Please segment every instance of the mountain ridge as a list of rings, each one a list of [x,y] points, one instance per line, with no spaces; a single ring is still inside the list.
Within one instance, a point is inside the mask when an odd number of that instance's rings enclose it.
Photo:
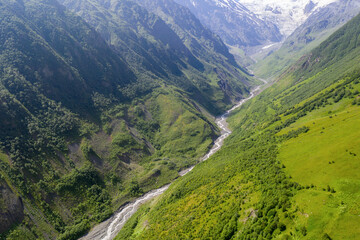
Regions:
[[[186,61],[191,64],[189,61],[192,61],[193,68],[194,67],[200,66],[196,75],[191,73],[191,77],[202,82],[202,84],[194,87],[200,88],[204,88],[204,91],[209,91],[211,87],[205,78],[209,74],[219,79],[219,85],[221,81],[221,86],[227,86],[223,88],[224,92],[227,96],[225,98],[226,104],[230,103],[232,99],[240,97],[238,93],[244,92],[246,95],[246,91],[243,86],[236,85],[232,79],[237,78],[245,83],[244,85],[248,85],[248,79],[244,70],[239,67],[220,39],[210,33],[207,29],[203,28],[200,22],[192,20],[190,25],[185,25],[183,30],[179,25],[162,22],[163,20],[159,17],[159,23],[165,28],[167,28],[168,33],[155,36],[155,35],[152,36],[164,42],[165,38],[161,40],[162,36],[169,36],[174,35],[175,32],[183,38],[181,41],[177,38],[178,44],[192,57],[185,59],[183,54],[176,53],[176,48],[170,44],[169,53],[153,52],[151,61],[160,63],[166,66],[168,64],[175,61],[166,60],[163,56],[169,54],[178,59],[178,66],[170,66],[170,69],[177,68],[174,81],[178,81],[184,87],[183,85],[192,85],[191,80],[184,76],[190,73],[182,73],[184,75],[180,78],[176,75],[183,71],[188,71],[187,67],[182,62]],[[107,1],[103,3],[95,1],[81,1],[81,5],[77,12],[80,14],[87,9],[88,5],[98,6],[98,11],[110,11],[115,16],[118,14],[127,20],[117,20],[124,22],[129,21],[120,26],[109,17],[107,21],[114,22],[112,27],[106,26],[103,22],[107,18],[96,19],[90,15],[84,15],[85,19],[96,28],[105,35],[109,35],[111,33],[116,41],[114,46],[121,51],[128,49],[132,52],[137,49],[139,49],[134,42],[137,38],[141,40],[143,37],[141,32],[131,35],[136,37],[131,40],[125,40],[126,45],[125,47],[122,39],[129,37],[125,34],[120,35],[112,29],[116,26],[121,29],[125,25],[129,30],[126,31],[138,31],[133,29],[137,26],[131,26],[130,22],[131,16],[121,15],[126,13],[121,10],[121,6],[132,5],[135,7],[134,2],[130,1],[126,1],[119,3],[112,1]],[[179,13],[178,17],[182,19],[194,19],[193,15],[183,9],[176,7],[175,10]],[[195,38],[185,30],[188,26],[190,31],[200,32],[205,35],[201,36],[201,38]],[[193,95],[198,96],[209,102],[208,94],[199,92],[196,88],[192,87],[198,92]],[[75,1],[63,1],[64,4],[75,9],[75,3],[80,4]],[[212,67],[211,67],[213,61],[218,63],[217,69]],[[130,54],[129,63],[134,64],[133,56]],[[173,76],[169,75],[164,76],[170,80],[171,80]],[[171,6],[176,3],[169,2],[172,4],[167,3],[166,7]],[[160,2],[152,3],[152,5],[165,4]],[[158,48],[160,46],[152,46],[150,50]],[[207,66],[205,70],[201,64],[207,64]],[[203,100],[198,99],[202,104],[206,104]],[[163,42],[164,47],[161,49],[166,49],[166,44]],[[218,67],[223,64],[222,70]],[[207,109],[212,109],[209,104]],[[200,63],[197,58],[201,59],[202,62]],[[138,20],[134,19],[131,22],[135,22]],[[213,105],[218,103],[212,101]],[[208,46],[210,47],[202,47],[201,45]],[[152,35],[151,30],[148,34]],[[194,57],[192,52],[197,55]],[[213,54],[213,52],[217,52],[218,54]],[[135,63],[141,60],[135,60]],[[138,68],[142,68],[141,64]],[[194,66],[196,61],[197,66]],[[236,68],[240,69],[239,72]],[[157,57],[161,55],[161,58]],[[187,46],[184,45],[185,42]]]
[[[254,71],[261,76],[265,77],[264,73],[266,72],[266,76],[274,78],[278,74],[285,68],[290,66],[295,61],[303,55],[309,52],[352,18],[356,16],[360,11],[360,6],[358,1],[352,1],[342,0],[330,4],[318,10],[309,16],[310,17],[289,36],[278,50],[274,49],[263,59],[254,65]]]
[[[269,0],[267,1],[255,2],[247,0],[238,0],[245,6],[260,17],[260,18],[265,20],[274,22],[279,28],[281,33],[286,37],[292,34],[293,31],[302,24],[303,24],[310,15],[322,8],[336,1],[334,0],[310,0],[286,1],[282,1],[280,5],[278,1]]]
[[[258,18],[246,8],[238,2],[234,1],[229,2],[227,1],[218,1],[206,0],[198,1],[194,6],[193,1],[187,0],[177,0],[176,2],[187,7],[205,24],[212,30],[223,38],[226,43],[230,45],[245,47],[250,47],[265,43],[269,41],[274,42],[279,42],[282,37],[275,25],[264,21]]]

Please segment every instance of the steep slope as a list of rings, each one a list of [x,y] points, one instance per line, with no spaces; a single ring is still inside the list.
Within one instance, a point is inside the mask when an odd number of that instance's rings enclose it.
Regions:
[[[281,41],[282,37],[277,27],[271,23],[260,19],[253,13],[237,1],[209,0],[194,1],[188,0],[176,0],[176,2],[189,8],[200,20],[204,24],[224,39],[227,44],[244,48],[265,44],[269,42],[277,42]]]
[[[157,2],[151,3],[153,7],[162,4],[163,9],[167,9],[176,19],[177,23],[184,22],[183,26],[166,23],[170,16],[158,16],[153,14],[131,1],[112,1],[84,0],[80,1],[66,0],[60,2],[80,15],[100,32],[107,41],[122,53],[126,53],[128,65],[135,65],[140,68],[154,72],[161,78],[165,78],[183,88],[188,85],[188,90],[196,100],[214,114],[218,114],[231,104],[234,99],[241,97],[241,93],[246,94],[246,85],[250,84],[248,75],[240,70],[234,59],[220,39],[203,27],[200,23],[190,12],[171,1]],[[160,17],[167,18],[163,21]]]
[[[208,32],[210,45],[220,46],[219,50],[207,50],[206,57],[196,55],[183,43],[181,38],[161,18],[132,2],[123,1],[113,6],[115,11],[108,11],[104,8],[98,9],[86,1],[79,1],[77,7],[85,5],[84,16],[95,21],[96,30],[88,23],[54,0],[34,1],[0,0],[0,7],[0,63],[0,159],[1,187],[0,206],[1,238],[14,239],[75,239],[87,232],[91,226],[109,217],[119,206],[151,189],[159,187],[178,177],[178,172],[185,167],[195,164],[211,145],[218,132],[208,112],[217,113],[230,106],[236,98],[240,98],[247,93],[249,77],[240,70],[219,39]]]
[[[96,111],[92,100],[95,88],[97,93],[106,97],[113,96],[121,100],[122,94],[117,88],[126,86],[135,81],[135,76],[121,58],[113,52],[95,31],[75,16],[67,14],[61,5],[54,2],[50,4],[45,3],[37,7],[28,2],[22,4],[15,1],[10,1],[1,7],[2,12],[1,57],[1,81],[3,110],[2,119],[1,140],[4,145],[9,144],[7,137],[21,136],[25,138],[17,141],[27,141],[33,135],[49,132],[51,134],[60,135],[71,132],[77,124],[77,118],[75,114],[82,116],[88,116]],[[43,21],[46,11],[60,17],[49,18],[45,25]],[[38,143],[40,149],[45,140],[39,137],[34,137]],[[44,132],[36,128],[44,128]],[[53,144],[50,138],[48,144]],[[87,59],[86,64],[82,59]],[[68,21],[62,20],[68,17]],[[41,6],[45,9],[40,11]],[[108,68],[109,64],[112,68]]]
[[[359,37],[360,15],[358,15],[305,57],[301,59],[271,87],[246,104],[231,117],[230,125],[234,130],[222,149],[212,158],[196,167],[190,174],[176,181],[163,196],[142,208],[128,223],[117,239],[145,239],[171,238],[259,239],[357,239],[360,233],[358,228],[353,227],[360,225],[359,188],[360,183],[358,151],[360,144],[358,137],[359,133],[360,47]]]
[[[254,1],[250,0],[237,0],[240,2],[251,11],[257,15],[262,19],[267,21],[272,22],[277,26],[282,34],[286,37],[292,34],[294,30],[307,20],[309,16],[320,8],[324,7],[331,3],[337,0],[295,0],[297,1],[285,0],[280,2],[275,0]]]
[[[96,108],[93,103],[94,93],[107,97],[122,98],[122,94],[117,87],[124,87],[136,80],[135,76],[121,58],[111,50],[102,38],[81,19],[64,11],[63,7],[54,1],[44,1],[40,3],[32,1],[1,1],[1,71],[0,90],[1,114],[0,118],[1,166],[2,186],[7,186],[3,190],[1,212],[8,217],[1,219],[4,235],[10,227],[21,226],[23,233],[13,233],[27,238],[32,236],[30,229],[37,224],[41,225],[40,229],[49,236],[53,236],[57,231],[64,231],[64,218],[60,217],[55,201],[58,196],[53,194],[57,179],[73,168],[74,163],[55,156],[66,152],[68,137],[78,133],[81,118],[88,118],[91,114],[96,121]],[[93,174],[97,175],[96,171],[89,171]],[[21,204],[15,202],[18,197]],[[29,225],[20,225],[21,221]],[[54,184],[49,188],[48,182]],[[103,202],[102,207],[109,205]],[[114,67],[109,69],[109,65]]]
[[[47,25],[41,22],[46,16],[46,11],[51,13],[58,14],[63,18],[68,17],[61,6],[57,4],[52,7],[34,17],[30,13],[25,12],[21,4],[15,1],[11,1],[2,7],[3,12],[2,19],[3,25],[1,39],[2,43],[1,47],[3,64],[2,65],[2,72],[11,71],[10,67],[18,69],[19,74],[26,75],[30,82],[39,84],[38,89],[46,89],[45,96],[54,100],[67,99],[64,103],[67,107],[78,110],[76,105],[89,100],[91,93],[87,90],[90,88],[97,88],[99,93],[120,95],[116,91],[117,85],[124,86],[134,81],[135,77],[128,67],[118,55],[114,54],[107,45],[96,32],[84,24],[81,26],[77,26],[78,35],[67,29],[72,25],[70,24],[78,19],[74,16],[69,17],[69,22],[58,21],[58,19],[49,19]],[[66,47],[68,45],[72,45],[77,55],[71,55]],[[39,68],[40,62],[48,62],[43,68]],[[113,68],[107,70],[107,65],[113,65]],[[69,62],[71,62],[75,69],[71,69]],[[78,36],[86,35],[85,40]],[[79,75],[87,80],[85,83]],[[15,16],[12,16],[14,11],[17,11]],[[83,59],[88,59],[85,65]],[[18,49],[13,53],[11,49]],[[58,83],[64,81],[62,85]],[[64,36],[61,36],[62,31]]]
[[[310,15],[306,21],[300,26],[285,40],[280,49],[270,54],[264,59],[259,61],[254,67],[254,71],[259,75],[263,77],[273,77],[279,74],[284,68],[288,67],[301,56],[309,52],[327,38],[334,32],[355,16],[360,12],[360,2],[356,0],[340,0],[342,1],[335,2],[319,9]]]
[[[183,40],[185,45],[195,54],[195,56],[205,60],[210,63],[215,61],[217,59],[210,59],[217,56],[214,54],[209,54],[210,52],[214,52],[225,59],[230,64],[234,66],[238,66],[234,59],[233,55],[229,53],[227,48],[219,36],[215,35],[208,29],[204,27],[201,23],[190,11],[190,10],[170,0],[164,0],[146,1],[134,0],[140,5],[164,19],[168,24],[180,37]]]

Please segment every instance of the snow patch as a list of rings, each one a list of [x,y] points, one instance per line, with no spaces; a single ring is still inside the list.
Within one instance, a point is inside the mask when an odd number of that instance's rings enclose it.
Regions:
[[[312,13],[320,8],[337,1],[338,0],[281,0],[283,1],[275,0],[236,0],[236,2],[242,4],[251,11],[255,13],[259,18],[272,22],[277,25],[280,31],[284,36],[288,36],[299,26],[306,21],[306,20]],[[316,6],[309,11],[305,11],[306,6],[312,1]],[[229,2],[226,0],[221,0],[225,2]]]
[[[262,50],[264,50],[270,48],[275,45],[279,43],[272,43],[274,44],[267,45],[263,47],[262,46]]]

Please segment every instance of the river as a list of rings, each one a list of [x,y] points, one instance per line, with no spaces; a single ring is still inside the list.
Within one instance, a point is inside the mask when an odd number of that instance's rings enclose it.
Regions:
[[[160,195],[166,191],[171,184],[168,184],[158,189],[152,190],[136,200],[122,207],[120,210],[107,220],[94,227],[88,234],[79,240],[110,240],[114,239],[126,222],[138,209],[142,204]],[[202,161],[206,160],[215,153],[221,148],[225,139],[231,134],[231,130],[229,129],[226,121],[230,113],[241,106],[246,102],[254,97],[260,93],[266,87],[267,83],[266,81],[262,80],[265,84],[258,86],[252,90],[249,97],[245,99],[243,99],[232,108],[216,119],[215,121],[218,126],[221,130],[221,134],[215,141],[213,146],[210,150],[201,160]],[[190,172],[195,166],[189,168],[178,173],[181,176],[183,176]]]

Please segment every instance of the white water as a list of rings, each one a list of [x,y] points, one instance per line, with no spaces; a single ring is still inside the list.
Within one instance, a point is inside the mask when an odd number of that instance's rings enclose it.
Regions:
[[[135,201],[128,204],[123,207],[122,210],[104,222],[98,225],[90,232],[85,236],[79,239],[82,240],[110,240],[114,239],[126,222],[138,209],[142,204],[160,195],[164,192],[169,188],[170,184],[169,184],[157,189],[149,192]],[[252,90],[249,97],[242,100],[232,108],[216,119],[216,123],[221,130],[221,136],[217,138],[213,146],[210,150],[201,160],[202,161],[206,160],[215,153],[221,148],[225,139],[231,134],[231,130],[227,126],[226,120],[230,113],[241,106],[246,102],[261,92],[261,88],[265,85],[261,85]],[[179,175],[183,176],[192,171],[195,166],[189,168],[180,172]],[[268,82],[262,80],[265,84]]]

